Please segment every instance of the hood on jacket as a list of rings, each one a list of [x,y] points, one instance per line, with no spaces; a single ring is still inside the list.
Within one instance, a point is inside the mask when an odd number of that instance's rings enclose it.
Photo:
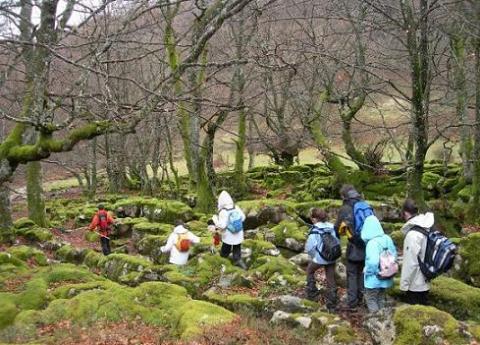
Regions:
[[[363,241],[367,242],[376,237],[379,237],[384,235],[384,231],[377,217],[371,215],[366,218],[361,232],[361,237]]]
[[[219,212],[221,209],[230,209],[234,208],[234,203],[232,198],[228,192],[226,191],[222,191],[219,196],[218,199],[218,208]]]
[[[183,234],[188,232],[190,230],[186,229],[183,225],[179,225],[175,227],[173,231],[176,234]]]
[[[432,212],[428,212],[423,214],[419,214],[409,219],[406,224],[402,227],[402,232],[405,233],[409,231],[412,227],[417,226],[421,227],[425,229],[430,229],[434,224],[434,215]]]

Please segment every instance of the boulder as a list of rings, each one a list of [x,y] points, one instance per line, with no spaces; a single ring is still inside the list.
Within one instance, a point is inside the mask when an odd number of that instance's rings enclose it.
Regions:
[[[411,345],[444,344],[467,344],[471,342],[462,331],[459,323],[454,317],[447,313],[430,306],[410,305],[408,306],[402,306],[397,309],[394,315],[394,321],[396,329],[396,336],[395,345]]]

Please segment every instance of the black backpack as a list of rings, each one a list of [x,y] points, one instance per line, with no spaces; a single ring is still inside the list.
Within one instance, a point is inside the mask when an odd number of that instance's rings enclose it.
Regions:
[[[316,249],[319,254],[324,260],[329,261],[334,261],[338,259],[341,255],[341,248],[340,241],[334,236],[329,232],[323,231],[326,229],[321,229],[314,226],[310,231],[309,235],[315,234],[320,235],[322,239],[322,243],[321,248],[317,245]]]
[[[425,255],[423,260],[418,256],[419,267],[426,280],[429,281],[446,272],[452,267],[456,253],[456,245],[451,242],[448,238],[443,235],[440,231],[432,229],[428,231],[421,227],[417,226],[410,229],[421,233],[425,236],[427,241]]]

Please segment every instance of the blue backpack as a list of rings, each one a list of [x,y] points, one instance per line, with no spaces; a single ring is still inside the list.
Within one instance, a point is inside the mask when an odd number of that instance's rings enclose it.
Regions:
[[[233,208],[234,209],[226,210],[229,212],[227,230],[231,232],[232,233],[237,233],[243,230],[243,226],[242,215],[237,209]]]
[[[334,261],[338,259],[341,255],[341,245],[339,240],[328,231],[313,226],[310,231],[309,235],[315,234],[321,236],[322,242],[318,243],[315,249],[322,258],[327,261]]]
[[[452,267],[457,249],[455,244],[454,244],[438,230],[433,230],[427,231],[420,227],[416,226],[411,229],[422,233],[427,239],[425,256],[423,260],[418,256],[419,267],[426,280],[429,281],[446,272]]]
[[[354,233],[358,235],[361,232],[365,219],[369,216],[374,214],[373,208],[365,201],[364,200],[360,200],[355,203],[353,207],[354,229]]]

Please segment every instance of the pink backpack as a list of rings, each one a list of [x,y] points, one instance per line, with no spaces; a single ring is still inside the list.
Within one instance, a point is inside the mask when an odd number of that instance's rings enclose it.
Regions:
[[[384,248],[380,254],[378,278],[383,280],[390,279],[398,272],[398,264],[395,259],[394,255],[387,249],[389,248]]]

